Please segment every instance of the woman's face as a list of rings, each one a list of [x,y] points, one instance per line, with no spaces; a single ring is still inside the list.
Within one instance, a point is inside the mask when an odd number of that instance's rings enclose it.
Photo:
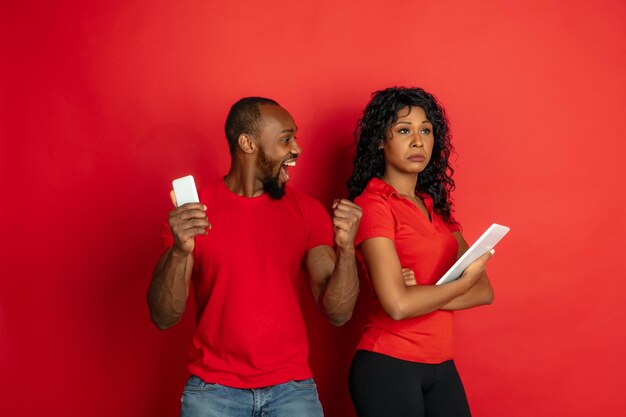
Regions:
[[[429,163],[431,157],[434,144],[433,124],[428,120],[424,111],[421,107],[408,106],[399,110],[397,120],[389,129],[387,139],[383,145],[383,149],[385,161],[385,172],[394,171],[400,173],[406,173],[417,174],[423,171]]]

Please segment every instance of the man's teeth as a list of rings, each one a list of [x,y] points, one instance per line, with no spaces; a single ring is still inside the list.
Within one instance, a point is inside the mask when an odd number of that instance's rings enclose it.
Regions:
[[[286,162],[282,165],[289,166],[296,166],[296,161],[292,161],[290,162]]]

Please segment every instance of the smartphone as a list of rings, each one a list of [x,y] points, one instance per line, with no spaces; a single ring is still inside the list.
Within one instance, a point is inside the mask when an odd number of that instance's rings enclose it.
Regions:
[[[187,203],[195,202],[199,202],[199,199],[194,179],[192,175],[189,175],[184,177],[173,180],[172,183],[173,189],[176,197],[177,207]]]

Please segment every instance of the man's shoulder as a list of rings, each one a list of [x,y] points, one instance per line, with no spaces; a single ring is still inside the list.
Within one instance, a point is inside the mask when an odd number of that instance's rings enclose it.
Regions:
[[[205,198],[214,196],[220,193],[225,186],[223,180],[219,179],[220,180],[213,180],[205,184],[197,190],[201,199],[204,195]]]
[[[214,179],[205,183],[200,189],[201,190],[212,190],[217,189],[222,186],[225,186],[224,181],[223,179]]]
[[[297,213],[307,237],[307,251],[314,247],[322,245],[333,247],[333,228],[331,219],[329,213],[319,200],[303,192],[286,186],[284,198],[288,204],[293,213]]]
[[[321,205],[321,202],[315,198],[295,188],[286,185],[285,190],[285,196],[293,200],[307,204],[317,204]]]
[[[284,198],[291,204],[297,207],[300,212],[306,217],[311,216],[322,216],[327,217],[328,213],[322,204],[319,200],[303,192],[292,187],[286,186],[285,191]]]

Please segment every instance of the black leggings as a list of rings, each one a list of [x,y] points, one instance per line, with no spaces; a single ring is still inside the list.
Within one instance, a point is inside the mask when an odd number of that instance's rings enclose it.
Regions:
[[[358,417],[467,417],[471,416],[467,400],[460,377],[452,360],[439,364],[428,364],[406,361],[370,351],[358,350],[352,362],[349,378],[350,392]]]

